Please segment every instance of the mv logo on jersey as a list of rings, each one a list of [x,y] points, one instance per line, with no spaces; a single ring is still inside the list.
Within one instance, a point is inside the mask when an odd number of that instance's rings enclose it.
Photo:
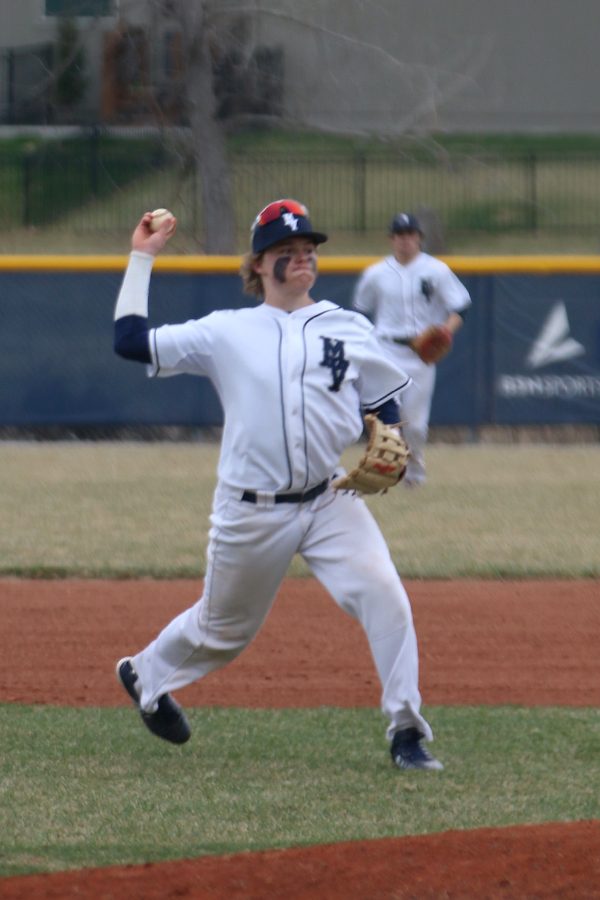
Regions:
[[[342,383],[349,364],[344,355],[344,341],[321,336],[323,343],[323,358],[319,364],[330,369],[332,377],[332,384],[327,387],[331,391],[338,392]]]

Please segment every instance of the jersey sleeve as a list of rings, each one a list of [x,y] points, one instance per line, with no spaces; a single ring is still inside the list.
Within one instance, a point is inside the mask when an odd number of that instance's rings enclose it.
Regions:
[[[149,337],[150,351],[152,362],[147,368],[148,377],[164,377],[180,374],[211,376],[213,369],[212,363],[215,334],[216,314],[212,313],[200,319],[174,325],[165,325],[150,330]]]
[[[372,266],[364,271],[359,278],[354,291],[352,303],[354,309],[371,319],[375,316],[376,298],[375,281]]]
[[[363,350],[363,357],[361,361],[359,378],[357,383],[361,406],[366,409],[371,409],[380,406],[391,399],[396,399],[408,387],[412,380],[409,375],[397,366],[384,352],[373,330],[371,330],[366,339]]]
[[[471,303],[471,299],[469,293],[464,285],[445,263],[442,268],[438,284],[438,293],[441,300],[449,312],[459,312],[466,309]]]

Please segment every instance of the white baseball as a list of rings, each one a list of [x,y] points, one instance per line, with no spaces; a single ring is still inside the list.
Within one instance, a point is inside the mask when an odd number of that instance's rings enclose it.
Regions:
[[[171,223],[170,227],[167,233],[171,233],[175,227],[175,219],[172,213],[167,208],[159,208],[154,210],[151,214],[152,217],[149,224],[150,230],[156,233],[163,224],[168,221]]]

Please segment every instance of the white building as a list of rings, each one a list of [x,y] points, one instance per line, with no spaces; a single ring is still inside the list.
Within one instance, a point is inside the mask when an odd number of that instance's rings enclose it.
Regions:
[[[600,98],[595,86],[600,79],[600,56],[597,52],[598,0],[506,0],[501,4],[488,0],[249,0],[188,0],[187,9],[212,6],[216,28],[223,43],[231,103],[238,112],[251,109],[255,94],[272,101],[269,113],[285,112],[286,119],[336,131],[398,133],[443,131],[594,132],[600,128]],[[182,36],[176,22],[168,17],[170,0],[0,0],[0,122],[38,121],[139,122],[153,119],[157,97],[166,115],[176,121],[181,114]],[[80,14],[75,19],[85,53],[86,95],[70,108],[52,108],[50,74],[55,66],[58,17],[75,5]],[[228,17],[227,6],[235,6],[236,14]]]

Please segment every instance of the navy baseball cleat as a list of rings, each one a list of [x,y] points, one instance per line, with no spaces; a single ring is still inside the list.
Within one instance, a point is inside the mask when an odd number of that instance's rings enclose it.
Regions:
[[[142,710],[139,704],[138,677],[128,656],[117,662],[116,671],[118,679],[139,711],[143,722],[154,735],[176,744],[183,744],[191,737],[191,730],[187,719],[182,709],[168,693],[159,698],[157,709],[151,713]]]
[[[399,769],[415,769],[437,771],[443,770],[443,764],[429,753],[422,744],[423,736],[416,728],[412,727],[407,729],[399,730],[394,734],[391,746],[391,754],[393,762]]]

